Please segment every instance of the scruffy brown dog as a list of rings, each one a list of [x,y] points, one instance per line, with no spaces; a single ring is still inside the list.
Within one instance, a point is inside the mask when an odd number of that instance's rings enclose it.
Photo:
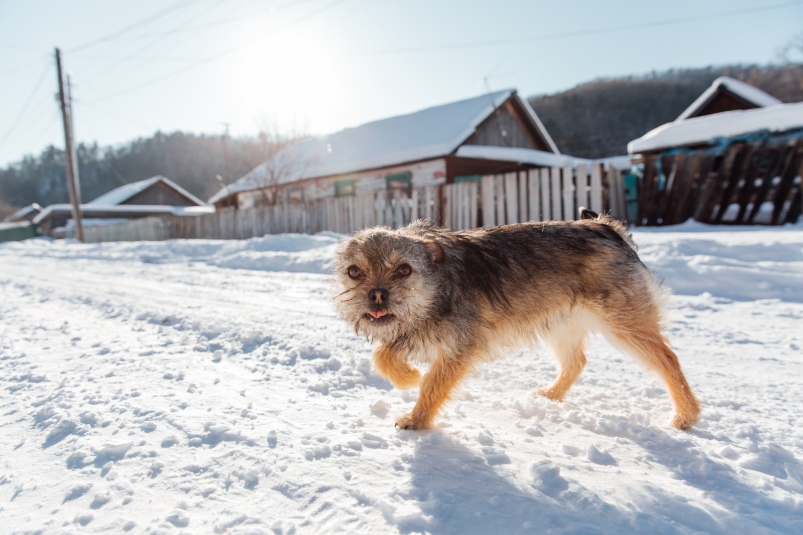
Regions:
[[[528,223],[455,232],[421,221],[396,231],[380,227],[363,230],[341,244],[335,263],[336,310],[358,333],[379,342],[373,354],[375,368],[399,389],[421,385],[420,396],[412,411],[395,422],[402,429],[427,429],[457,383],[479,362],[520,346],[533,346],[540,338],[555,352],[561,370],[554,384],[538,393],[552,400],[561,401],[586,365],[585,346],[589,332],[601,332],[612,344],[645,364],[665,381],[676,410],[672,425],[687,430],[696,422],[700,406],[685,379],[676,356],[660,331],[665,291],[640,260],[624,225],[609,215],[599,215],[581,208],[581,221]],[[430,371],[423,377],[409,362],[430,362]]]

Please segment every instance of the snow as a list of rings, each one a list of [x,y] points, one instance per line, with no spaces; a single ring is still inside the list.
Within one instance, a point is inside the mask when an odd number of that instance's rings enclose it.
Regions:
[[[665,124],[652,130],[640,138],[632,141],[628,144],[628,153],[633,154],[699,144],[712,143],[718,138],[728,138],[740,135],[763,131],[774,132],[783,132],[803,127],[803,102],[793,104],[785,104],[750,110],[739,110],[719,113]]]
[[[460,387],[431,432],[396,431],[392,421],[413,406],[418,391],[396,391],[370,369],[370,347],[335,317],[329,304],[328,271],[339,235],[279,235],[243,241],[180,241],[84,245],[42,238],[0,245],[0,513],[4,533],[75,533],[90,532],[255,534],[352,533],[801,533],[803,526],[803,400],[799,394],[803,363],[803,225],[774,228],[717,228],[691,223],[634,233],[642,258],[674,288],[669,336],[704,407],[699,425],[686,434],[667,425],[672,410],[665,389],[653,376],[597,338],[590,343],[588,367],[563,404],[531,396],[555,377],[555,365],[544,349],[524,350],[482,367]]]
[[[716,79],[709,88],[705,91],[686,109],[679,116],[676,121],[684,120],[694,115],[701,108],[707,104],[723,89],[728,91],[740,98],[759,107],[765,107],[779,105],[783,102],[759,89],[738,80],[725,76],[721,76]]]
[[[114,189],[106,193],[87,203],[90,205],[120,205],[134,196],[159,182],[163,183],[183,196],[198,206],[206,206],[206,203],[199,199],[177,184],[163,176],[159,175],[150,178],[132,183],[127,184]]]
[[[524,163],[542,166],[556,166],[575,165],[585,163],[590,163],[593,161],[565,155],[530,149],[510,147],[505,147],[474,145],[461,145],[455,155],[459,157],[485,159],[503,161],[510,161],[518,163]]]
[[[446,156],[454,152],[496,108],[512,97],[518,99],[529,113],[531,119],[547,143],[558,154],[557,148],[535,113],[513,90],[508,89],[403,115],[372,122],[325,136],[315,137],[287,148],[290,154],[277,154],[277,167],[283,171],[278,181],[283,184],[311,178],[333,176]],[[210,204],[238,192],[256,189],[264,182],[266,167],[262,164],[238,180],[222,189],[208,200]]]
[[[186,207],[162,205],[100,205],[82,204],[80,209],[84,218],[109,218],[114,215],[138,215],[142,216],[151,215],[161,215],[194,216],[215,213],[215,207],[207,205]],[[53,204],[46,208],[32,220],[37,224],[56,214],[67,215],[72,213],[70,204]]]

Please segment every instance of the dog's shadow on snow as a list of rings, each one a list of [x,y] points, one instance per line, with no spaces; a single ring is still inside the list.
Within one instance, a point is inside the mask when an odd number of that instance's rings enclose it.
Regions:
[[[490,466],[483,454],[438,431],[418,435],[415,453],[410,462],[411,488],[405,496],[410,501],[403,507],[385,504],[380,507],[386,520],[404,534],[425,532],[435,535],[451,533],[470,534],[506,533],[625,533],[698,531],[723,534],[752,529],[796,533],[800,526],[796,521],[783,526],[760,514],[769,507],[776,514],[794,515],[795,506],[769,499],[759,489],[746,486],[724,471],[697,475],[681,471],[676,477],[708,494],[707,499],[691,500],[648,482],[634,489],[633,503],[623,507],[607,503],[594,492],[575,481],[570,470],[560,470],[559,465],[547,458],[535,457],[524,467],[516,468],[511,464]],[[676,440],[667,435],[660,447],[642,444],[656,462],[675,469],[700,461],[700,451],[689,447],[689,441]],[[409,504],[419,511],[411,514]]]
[[[623,512],[605,503],[591,492],[561,475],[554,464],[547,462],[535,463],[531,468],[534,475],[522,474],[517,477],[507,468],[512,465],[490,466],[483,455],[435,430],[420,437],[410,467],[412,488],[408,495],[420,512],[413,515],[386,505],[382,510],[387,521],[397,527],[401,533],[427,532],[433,534],[543,533],[550,529],[556,533],[567,529],[574,533],[628,532],[651,527],[648,522],[631,512]]]

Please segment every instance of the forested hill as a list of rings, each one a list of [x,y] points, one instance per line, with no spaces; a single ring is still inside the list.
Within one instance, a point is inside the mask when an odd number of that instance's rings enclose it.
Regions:
[[[803,64],[791,64],[779,66],[731,66],[712,68],[672,70],[638,77],[604,79],[582,84],[569,90],[555,94],[529,97],[528,101],[542,120],[561,152],[580,157],[596,158],[625,154],[628,142],[641,136],[653,128],[672,121],[720,76],[728,76],[750,84],[785,102],[803,101]]]
[[[225,145],[222,136],[197,135],[179,132],[167,134],[158,132],[149,138],[141,138],[117,147],[104,147],[82,144],[77,148],[82,199],[85,203],[121,185],[159,175],[167,177],[205,201],[220,188],[220,182],[214,176],[219,175],[229,182],[241,177],[260,162],[261,147],[257,138],[227,139]],[[64,151],[50,145],[37,156],[29,156],[0,170],[0,211],[3,204],[20,207],[36,202],[44,206],[54,203],[68,202],[65,174]]]
[[[627,143],[660,125],[673,120],[721,74],[747,82],[786,102],[803,101],[803,65],[792,64],[781,66],[735,66],[716,68],[675,70],[643,76],[593,81],[557,94],[531,97],[529,101],[543,121],[561,151],[567,154],[593,158],[625,154]],[[197,135],[179,132],[169,134],[158,132],[150,138],[141,138],[117,147],[104,147],[82,144],[78,150],[83,201],[89,201],[118,186],[160,174],[169,178],[200,198],[207,199],[221,187],[215,175],[222,175],[228,183],[245,174],[260,162],[264,149],[257,138],[227,139],[225,143],[221,136]],[[29,156],[0,170],[0,217],[10,209],[36,202],[42,205],[69,201],[66,187],[63,150],[50,145],[37,156]]]

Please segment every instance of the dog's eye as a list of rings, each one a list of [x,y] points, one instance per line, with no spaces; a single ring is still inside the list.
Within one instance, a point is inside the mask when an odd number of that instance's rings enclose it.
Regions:
[[[396,275],[400,277],[405,277],[409,276],[412,270],[410,266],[407,264],[402,264],[402,265],[398,267],[396,271]]]
[[[355,266],[352,266],[348,268],[347,272],[349,276],[353,279],[359,278],[362,274],[361,270]]]

